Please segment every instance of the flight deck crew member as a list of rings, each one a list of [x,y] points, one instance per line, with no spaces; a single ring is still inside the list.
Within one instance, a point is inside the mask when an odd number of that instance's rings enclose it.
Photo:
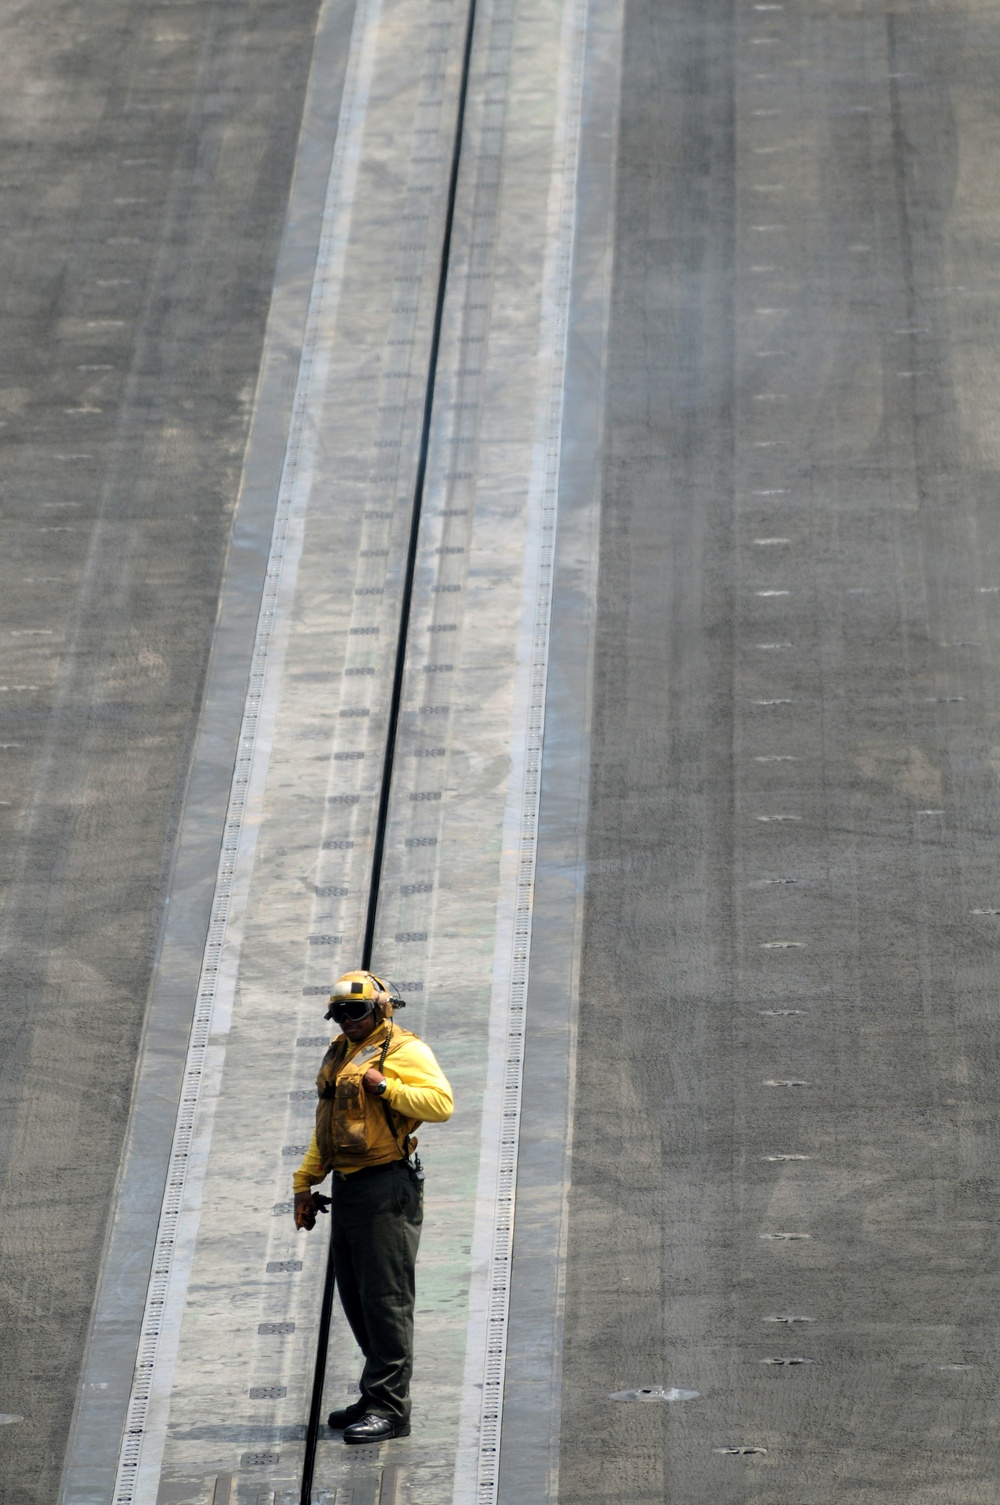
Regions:
[[[422,1220],[422,1171],[410,1157],[417,1144],[413,1136],[422,1121],[446,1121],[454,1109],[451,1089],[428,1045],[393,1021],[393,1008],[403,1001],[372,973],[360,971],[346,973],[334,986],[328,1013],[342,1029],[325,1055],[317,1080],[316,1128],[305,1156],[293,1178],[295,1222],[298,1228],[312,1229],[326,1202],[310,1190],[332,1172],[333,1262],[342,1307],[365,1360],[357,1402],[328,1416],[330,1428],[343,1431],[346,1443],[376,1442],[409,1434],[416,1259]]]

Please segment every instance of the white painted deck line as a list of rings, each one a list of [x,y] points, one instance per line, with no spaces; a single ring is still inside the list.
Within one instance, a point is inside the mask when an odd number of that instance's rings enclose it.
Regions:
[[[514,719],[522,734],[511,745],[512,763],[505,814],[489,1032],[490,1039],[473,1246],[473,1270],[459,1448],[456,1463],[454,1505],[493,1505],[497,1497],[516,1197],[519,1130],[534,887],[565,388],[569,306],[575,238],[587,0],[568,0],[563,9],[554,136],[557,144],[550,187],[538,354],[537,431],[527,503],[529,522],[525,556],[525,593],[517,657]]]
[[[227,819],[216,891],[154,1259],[114,1493],[114,1505],[155,1505],[184,1303],[198,1234],[202,1194],[225,1055],[223,1040],[230,1026],[242,940],[242,921],[248,898],[303,534],[303,519],[311,488],[318,433],[309,416],[324,392],[330,356],[317,337],[323,322],[332,318],[339,300],[382,0],[358,1],[297,389]]]
[[[624,12],[622,0],[589,0],[576,200],[576,226],[564,392],[556,550],[550,633],[544,753],[539,814],[517,1178],[517,1213],[512,1254],[498,1505],[547,1505],[560,1499],[564,1314],[575,1095],[577,1023],[584,914],[592,706],[603,465],[605,386],[612,280],[616,173]]]
[[[325,0],[319,13],[284,233],[275,272],[275,284],[206,685],[171,874],[115,1194],[60,1485],[59,1505],[107,1505],[113,1496],[120,1445],[124,1432],[146,1295],[207,934],[210,926],[220,847],[238,748],[241,719],[275,518],[336,135],[355,9],[354,0]]]

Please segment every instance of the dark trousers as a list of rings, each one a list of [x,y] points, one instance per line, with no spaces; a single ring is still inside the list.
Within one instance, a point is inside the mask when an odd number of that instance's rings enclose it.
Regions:
[[[365,1359],[360,1388],[372,1411],[397,1421],[407,1421],[410,1413],[409,1385],[412,1369],[415,1268],[422,1221],[422,1192],[401,1161],[388,1168],[365,1174],[352,1174],[342,1181],[333,1176],[333,1246],[336,1282],[344,1312]]]

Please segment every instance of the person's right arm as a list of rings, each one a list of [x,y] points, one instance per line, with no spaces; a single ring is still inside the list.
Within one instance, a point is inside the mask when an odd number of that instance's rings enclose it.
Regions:
[[[293,1175],[293,1191],[296,1193],[308,1191],[313,1186],[323,1181],[327,1173],[324,1169],[317,1145],[315,1129],[308,1147],[300,1165]]]

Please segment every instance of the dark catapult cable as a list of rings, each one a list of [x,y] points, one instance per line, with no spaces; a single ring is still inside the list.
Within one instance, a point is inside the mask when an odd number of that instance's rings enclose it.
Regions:
[[[390,792],[400,712],[420,522],[424,496],[433,408],[451,249],[476,14],[476,0],[469,1],[435,306],[401,602],[400,616],[376,821],[361,959],[361,966],[367,970],[371,964],[387,827]],[[323,1396],[335,1284],[331,1219],[331,1232],[318,1329],[315,1365],[304,1455],[300,1505],[311,1505],[315,1459],[323,1408]]]

